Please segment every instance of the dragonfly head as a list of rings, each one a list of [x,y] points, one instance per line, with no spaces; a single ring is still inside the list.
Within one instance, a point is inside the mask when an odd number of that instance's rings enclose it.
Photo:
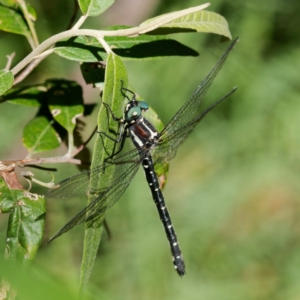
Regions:
[[[125,122],[130,123],[135,123],[140,117],[141,119],[142,112],[148,110],[149,106],[145,101],[138,101],[136,98],[136,93],[126,88],[122,87],[121,91],[124,96],[128,99],[128,103],[126,106],[124,116],[125,114]],[[123,92],[128,92],[132,94],[132,98],[131,99]],[[123,81],[122,84],[123,86]]]
[[[141,117],[142,112],[147,110],[149,108],[148,104],[144,101],[137,101],[136,99],[132,99],[127,105],[126,107],[125,114],[125,121],[127,122],[131,122],[136,120],[140,117]]]

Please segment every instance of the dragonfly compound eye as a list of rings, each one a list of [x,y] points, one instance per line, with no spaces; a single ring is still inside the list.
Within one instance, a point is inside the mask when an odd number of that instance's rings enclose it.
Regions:
[[[138,101],[138,106],[143,110],[148,110],[149,106],[147,102],[143,101]]]
[[[135,106],[135,107],[130,108],[125,117],[126,117],[126,120],[129,121],[137,119],[141,114],[141,108],[139,106]]]

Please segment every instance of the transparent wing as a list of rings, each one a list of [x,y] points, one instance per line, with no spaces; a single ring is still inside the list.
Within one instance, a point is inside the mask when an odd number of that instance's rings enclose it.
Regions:
[[[214,67],[207,76],[201,83],[193,94],[190,98],[181,108],[162,131],[161,134],[161,138],[162,140],[166,138],[176,132],[181,128],[183,128],[191,122],[196,116],[199,107],[206,93],[213,81],[216,76],[219,72],[227,58],[229,54],[234,47],[238,41],[237,37],[226,50]]]
[[[188,101],[184,104],[167,125],[160,133],[159,144],[153,151],[152,155],[156,163],[160,163],[171,160],[176,154],[176,152],[180,144],[184,142],[184,141],[193,130],[198,123],[216,106],[224,100],[234,92],[236,88],[215,103],[199,114],[197,116],[197,111],[208,89],[219,72],[231,51],[238,41],[237,37],[225,51],[224,53],[205,79],[204,79]]]
[[[156,163],[160,163],[169,161],[175,157],[178,148],[185,140],[193,130],[198,123],[215,107],[236,91],[237,88],[233,88],[229,93],[219,100],[206,109],[193,119],[182,127],[176,130],[164,135],[164,137],[159,139],[159,143],[157,147],[153,151],[152,155]]]
[[[134,149],[122,155],[121,155],[116,159],[111,159],[104,164],[92,170],[75,175],[63,181],[59,184],[60,188],[56,190],[50,190],[46,196],[50,198],[66,198],[71,196],[69,195],[79,195],[88,192],[92,195],[93,200],[50,239],[48,243],[77,225],[85,221],[89,221],[98,216],[104,214],[106,210],[113,206],[120,198],[135,175],[143,158],[147,153],[141,150]],[[99,176],[99,180],[104,180],[101,183],[101,188],[98,190],[89,190],[89,181],[91,172],[98,172]],[[111,173],[111,175],[105,177],[105,175]]]

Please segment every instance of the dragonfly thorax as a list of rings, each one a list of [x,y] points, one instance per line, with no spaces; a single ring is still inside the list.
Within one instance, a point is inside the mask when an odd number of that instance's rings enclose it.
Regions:
[[[159,143],[158,142],[159,135],[157,131],[151,123],[141,116],[135,121],[135,122],[128,127],[129,132],[132,140],[136,147],[141,148],[151,149],[152,148]]]

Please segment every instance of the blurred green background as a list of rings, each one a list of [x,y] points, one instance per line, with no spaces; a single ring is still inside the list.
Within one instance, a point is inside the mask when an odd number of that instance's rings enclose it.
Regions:
[[[123,197],[106,215],[112,234],[111,240],[104,234],[88,290],[89,299],[186,299],[225,300],[300,299],[300,205],[299,200],[300,98],[299,72],[300,68],[299,34],[300,22],[300,1],[270,0],[254,1],[213,0],[209,10],[222,14],[228,21],[233,37],[240,36],[240,41],[231,54],[205,99],[203,108],[224,95],[235,85],[239,90],[206,117],[181,147],[171,164],[168,183],[163,192],[172,218],[186,263],[187,275],[181,278],[174,272],[168,244],[144,177],[140,170]],[[200,83],[229,44],[220,42],[220,36],[198,33],[173,36],[201,53],[199,57],[178,57],[142,62],[127,62],[130,83],[159,114],[162,120],[167,123]],[[57,289],[61,299],[68,299],[62,291],[76,291],[78,285],[84,226],[80,226],[47,246],[43,245],[35,261],[33,270],[20,288],[25,299],[27,289],[31,299],[53,299],[51,292]],[[90,19],[84,27],[98,27],[116,24],[136,25],[152,16],[201,4],[199,1],[140,1],[128,0],[116,2],[103,17]],[[0,112],[0,159],[23,158],[26,152],[21,143],[22,128],[36,112],[31,109],[1,103]],[[73,1],[30,1],[38,12],[37,30],[41,40],[65,29],[72,13]],[[51,55],[23,82],[29,84],[40,82],[47,78],[66,76],[83,84],[78,64]],[[85,204],[83,199],[76,201],[48,201],[45,239],[49,238]],[[0,32],[0,61],[2,68],[5,64],[5,55],[17,50],[16,62],[26,55],[30,49],[24,38]],[[0,215],[0,250],[4,253],[7,215]],[[84,97],[87,102],[99,102],[98,92],[89,87],[84,87]],[[76,167],[63,166],[64,171],[60,178],[76,173]],[[89,118],[87,131],[94,128],[96,113]],[[30,294],[39,285],[40,293]]]

